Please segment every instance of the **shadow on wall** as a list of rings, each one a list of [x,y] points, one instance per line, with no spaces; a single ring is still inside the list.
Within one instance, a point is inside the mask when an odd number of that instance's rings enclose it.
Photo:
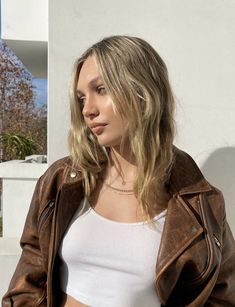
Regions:
[[[205,176],[211,184],[220,189],[223,193],[225,199],[226,209],[227,218],[234,236],[235,236],[235,147],[223,147],[225,148],[220,148],[213,152],[204,163],[201,168]]]

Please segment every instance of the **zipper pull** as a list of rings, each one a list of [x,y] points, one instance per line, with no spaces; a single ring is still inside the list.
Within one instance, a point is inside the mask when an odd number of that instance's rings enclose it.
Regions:
[[[220,248],[221,246],[221,244],[217,237],[216,238],[215,234],[213,234],[216,245]]]
[[[49,207],[52,208],[54,206],[55,202],[53,199],[49,204]]]

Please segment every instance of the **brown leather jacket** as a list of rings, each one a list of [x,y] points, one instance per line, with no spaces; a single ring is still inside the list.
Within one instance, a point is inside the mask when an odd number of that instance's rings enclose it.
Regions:
[[[156,256],[156,269],[155,288],[163,306],[235,306],[235,243],[225,217],[225,209],[222,194],[205,180],[192,158],[182,151],[175,149],[175,160],[169,182],[169,190],[172,196],[168,204],[168,209],[159,252]],[[70,157],[66,157],[55,162],[38,181],[34,193],[21,240],[22,254],[10,284],[9,289],[3,299],[3,306],[17,306],[31,307],[41,306],[58,307],[60,301],[58,284],[59,276],[58,272],[59,260],[57,253],[61,240],[69,223],[83,196],[83,192],[81,174],[71,169]]]

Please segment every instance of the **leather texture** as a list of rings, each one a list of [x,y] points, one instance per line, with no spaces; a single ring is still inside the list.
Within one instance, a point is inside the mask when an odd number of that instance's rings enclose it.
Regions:
[[[167,205],[167,213],[159,251],[156,260],[155,289],[163,306],[217,307],[222,306],[226,307],[235,306],[235,242],[227,222],[223,197],[220,191],[208,183],[191,157],[184,152],[174,147],[175,158],[168,184],[171,197]],[[71,157],[65,157],[53,163],[39,179],[36,185],[20,242],[22,249],[22,254],[11,281],[9,288],[2,301],[2,306],[27,307],[45,306],[58,307],[60,302],[59,276],[58,272],[59,260],[57,252],[64,234],[83,197],[83,189],[81,171],[72,169]]]

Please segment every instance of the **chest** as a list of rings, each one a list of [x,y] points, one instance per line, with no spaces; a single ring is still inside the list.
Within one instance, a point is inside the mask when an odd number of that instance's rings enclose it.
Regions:
[[[180,202],[173,198],[168,203],[168,212],[161,240],[165,242],[163,243],[159,250],[156,269],[157,289],[162,298],[166,298],[178,282],[179,278],[185,280],[188,285],[193,288],[199,283],[205,281],[215,267],[215,263],[219,263],[220,259],[220,252],[218,248],[210,239],[210,235],[213,231],[204,233],[202,226],[188,205],[189,200],[191,205],[194,206],[197,198],[193,202],[189,198],[187,203],[182,200]],[[78,206],[78,199],[81,199],[80,192],[76,190],[76,195],[70,191],[66,193],[62,193],[56,204],[54,212],[47,217],[40,229],[39,238],[41,245],[43,257],[45,261],[45,267],[47,267],[47,261],[49,258],[49,264],[48,277],[54,268],[52,264],[65,230],[68,226],[68,212],[74,212]],[[94,197],[94,202],[91,201],[98,213],[104,214],[104,217],[115,220],[120,219],[121,222],[134,222],[127,219],[131,216],[126,213],[135,214],[139,203],[129,202],[127,197],[121,202],[119,196],[117,199],[113,194],[113,198],[108,194],[106,198],[101,198],[102,194],[98,194],[99,197]],[[208,219],[213,214],[205,211],[204,214]],[[167,293],[162,293],[160,289],[165,289]],[[125,208],[119,206],[122,204],[127,204]],[[48,251],[52,252],[48,257]],[[155,256],[154,261],[156,261],[156,249]],[[206,207],[206,202],[202,207]],[[127,220],[122,220],[124,216]],[[132,250],[137,250],[134,246]],[[86,246],[88,249],[93,247]],[[106,230],[104,234],[109,233]],[[143,243],[141,245],[143,250]]]
[[[145,220],[141,212],[140,205],[138,201],[135,196],[136,195],[130,194],[118,193],[102,187],[92,193],[89,199],[90,206],[100,215],[108,219],[115,221],[126,223],[130,223],[139,222]]]
[[[145,301],[149,303],[148,306],[156,306],[156,293],[154,287],[156,262],[164,220],[164,216],[159,217],[155,222],[158,227],[154,230],[149,228],[147,224],[142,222],[132,223],[124,223],[111,220],[100,215],[90,207],[83,215],[75,216],[73,221],[70,225],[62,241],[59,251],[60,256],[63,260],[60,268],[61,276],[67,276],[63,280],[75,285],[76,289],[80,289],[89,296],[92,288],[92,297],[102,300],[105,297],[115,297],[115,302],[117,306],[128,306],[133,305],[133,301],[139,293],[145,297]],[[97,280],[99,280],[99,289],[96,288]],[[100,298],[100,289],[103,289],[103,293]]]
[[[68,228],[60,246],[63,256],[69,263],[73,265],[78,263],[85,266],[93,267],[100,269],[102,268],[112,274],[117,270],[124,273],[129,271],[134,274],[140,275],[148,279],[154,280],[155,269],[157,257],[165,216],[163,214],[155,221],[156,229],[152,229],[145,223],[140,222],[134,223],[125,223],[114,221],[106,218],[96,213],[91,207],[83,214],[75,218]]]

